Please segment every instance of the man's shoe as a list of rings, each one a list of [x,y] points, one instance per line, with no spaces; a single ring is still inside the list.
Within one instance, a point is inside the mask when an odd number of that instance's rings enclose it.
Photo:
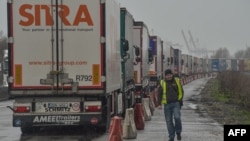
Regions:
[[[180,141],[182,138],[180,133],[178,133],[177,136],[177,140],[179,140]]]
[[[169,139],[169,141],[174,141],[174,139]]]

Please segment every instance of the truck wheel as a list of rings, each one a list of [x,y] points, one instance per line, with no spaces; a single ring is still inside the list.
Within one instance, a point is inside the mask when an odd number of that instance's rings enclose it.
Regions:
[[[107,131],[105,124],[104,126],[100,126],[97,128],[97,132],[102,134],[107,133],[108,133],[108,129]]]
[[[31,126],[24,125],[26,126],[21,126],[21,130],[22,134],[30,134],[34,132],[34,128]]]

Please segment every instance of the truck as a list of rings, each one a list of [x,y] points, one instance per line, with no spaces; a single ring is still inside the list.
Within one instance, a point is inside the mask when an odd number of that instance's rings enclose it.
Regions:
[[[221,72],[226,71],[227,65],[227,60],[224,58],[219,58],[219,71]]]
[[[214,72],[219,72],[220,71],[219,68],[219,59],[217,58],[211,58],[211,71]]]
[[[162,45],[162,70],[161,68],[162,72],[162,77],[163,79],[165,75],[164,72],[168,67],[168,54],[169,48],[168,50],[169,47],[166,41],[163,40],[161,41]]]
[[[142,98],[148,95],[149,95],[150,91],[149,82],[150,82],[149,71],[149,67],[153,62],[153,53],[149,46],[150,38],[150,36],[148,28],[146,24],[142,21],[136,21],[134,22],[133,33],[133,43],[135,51],[134,68],[135,91],[135,97],[136,103],[140,103],[142,102]]]
[[[188,55],[186,54],[181,54],[182,60],[181,71],[181,75],[185,77],[188,76],[189,72],[188,71]]]
[[[134,19],[131,13],[124,7],[122,7],[120,11],[120,20],[121,18],[120,24],[121,30],[120,34],[122,42],[121,41],[121,46],[120,50],[121,58],[122,80],[121,92],[125,95],[123,95],[123,99],[125,100],[123,108],[124,112],[127,108],[132,107],[135,103],[135,89],[134,72],[133,68],[134,66],[134,62],[135,56],[134,52],[135,52],[133,39],[133,35]],[[125,111],[124,113],[123,111],[123,118],[125,113]]]
[[[150,36],[150,43],[149,41],[150,46],[150,50],[152,50],[153,56],[153,61],[150,65],[149,67],[150,83],[149,81],[150,89],[150,93],[156,88],[157,84],[163,77],[163,52],[162,41],[160,37],[155,35],[154,36]]]
[[[76,0],[72,1],[46,0],[18,0],[14,1],[8,1],[8,34],[9,66],[8,82],[9,93],[14,100],[12,109],[13,111],[13,127],[20,127],[22,133],[30,133],[35,128],[50,126],[93,126],[106,132],[109,127],[112,117],[116,115],[120,115],[124,114],[125,104],[125,96],[124,92],[126,88],[132,86],[131,77],[127,80],[121,80],[123,71],[121,65],[122,60],[120,47],[128,54],[128,42],[126,39],[121,39],[120,30],[120,6],[116,0]],[[125,86],[121,83],[130,83]],[[131,92],[130,88],[126,95]]]
[[[227,59],[229,58],[225,59],[226,63],[226,71],[232,71],[232,59]]]
[[[198,57],[194,56],[192,56],[192,73],[193,75],[198,74]]]
[[[244,59],[244,71],[246,72],[250,72],[250,59]]]
[[[238,66],[239,60],[237,59],[231,59],[231,67],[232,71],[239,71],[239,64]]]
[[[202,61],[202,70],[204,71],[201,71],[205,74],[208,73],[208,58],[203,58]]]
[[[162,44],[161,40],[162,41],[160,37],[158,36],[150,36],[150,48],[152,51],[154,60],[151,65],[150,63],[149,73],[151,76],[155,76],[159,78],[162,76],[162,54],[163,56],[162,51]]]
[[[174,70],[174,50],[175,50],[171,45],[170,47],[167,43],[166,48],[167,46],[167,68],[173,70]]]
[[[174,48],[174,62],[173,60],[174,68],[174,73],[175,75],[180,77],[181,75],[181,69],[182,61],[181,57],[182,51],[180,49],[176,48],[175,50]]]
[[[2,57],[1,66],[1,75],[2,75],[1,77],[3,81],[2,82],[2,87],[7,88],[8,86],[7,77],[8,79],[8,72],[9,68],[8,61],[9,63],[8,55],[8,51],[9,50],[5,49],[1,52],[3,53]]]

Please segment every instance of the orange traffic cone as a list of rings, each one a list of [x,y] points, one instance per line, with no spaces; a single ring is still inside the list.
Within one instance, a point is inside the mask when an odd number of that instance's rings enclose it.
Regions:
[[[109,130],[109,141],[123,141],[123,137],[122,126],[121,120],[122,122],[122,118],[118,116],[116,116],[112,118],[111,123]]]

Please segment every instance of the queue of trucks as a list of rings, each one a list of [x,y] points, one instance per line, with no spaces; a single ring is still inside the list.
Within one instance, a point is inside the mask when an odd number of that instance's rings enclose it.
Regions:
[[[141,98],[147,94],[149,90],[149,66],[153,61],[153,54],[149,47],[149,33],[146,24],[139,21],[135,21],[132,15],[125,8],[121,8],[116,0],[105,0],[107,1],[93,0],[89,1],[83,0],[75,0],[74,3],[67,1],[57,1],[21,0],[17,1],[8,1],[8,35],[9,65],[8,81],[10,97],[14,99],[13,108],[13,127],[20,127],[23,133],[33,132],[33,128],[38,128],[44,126],[94,126],[106,132],[109,127],[112,116],[124,116],[126,109],[134,106],[136,102],[141,102]]]
[[[169,45],[156,35],[150,35],[147,25],[142,21],[136,21],[131,13],[125,8],[120,6],[116,0],[74,0],[74,2],[69,1],[49,0],[17,0],[7,2],[8,9],[8,87],[10,97],[14,99],[13,108],[13,127],[20,127],[23,133],[33,132],[33,128],[37,128],[45,126],[93,126],[104,131],[108,129],[113,116],[124,116],[127,108],[133,108],[136,103],[140,103],[142,98],[150,96],[152,91],[156,86],[158,81],[163,78],[163,72],[168,68],[173,69],[177,76],[184,77],[205,73],[211,73],[215,71],[221,71],[230,67],[221,66],[221,59],[212,59],[200,58],[186,54],[182,54],[181,50],[173,47]],[[241,61],[231,63],[230,69],[249,68],[249,65],[240,65]]]
[[[6,49],[5,48],[2,52],[1,63],[0,68],[1,68],[0,70],[1,76],[0,78],[2,79],[1,86],[5,88],[9,87],[8,86],[8,82],[7,80],[8,74],[8,68],[9,70],[8,63],[8,59],[9,61],[8,54],[8,50]]]

